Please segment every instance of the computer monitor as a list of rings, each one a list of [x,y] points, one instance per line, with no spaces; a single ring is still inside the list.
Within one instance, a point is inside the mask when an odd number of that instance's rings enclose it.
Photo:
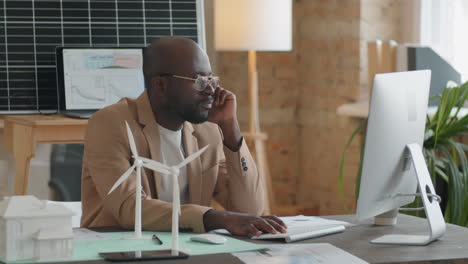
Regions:
[[[438,203],[432,198],[436,196],[422,152],[423,145],[431,75],[431,70],[377,74],[374,79],[365,142],[362,171],[356,216],[360,220],[376,216],[397,209],[414,201],[418,184],[427,214],[429,218],[435,218],[436,226],[430,228],[439,230],[443,224],[442,235],[445,229],[445,224]],[[371,241],[377,243],[405,244],[422,245],[434,240],[433,236],[441,236],[440,232],[434,235],[424,236],[410,236],[394,235]],[[427,192],[432,199],[428,200]]]
[[[59,100],[59,112],[79,110],[97,110],[114,103],[124,97],[136,97],[142,93],[144,89],[144,82],[142,66],[143,62],[143,47],[58,47],[56,50],[57,62],[57,77]]]

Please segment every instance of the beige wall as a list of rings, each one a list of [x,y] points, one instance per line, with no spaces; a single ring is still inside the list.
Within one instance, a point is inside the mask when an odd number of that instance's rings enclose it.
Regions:
[[[337,116],[336,109],[339,105],[353,101],[368,90],[367,81],[367,57],[364,43],[377,38],[399,40],[400,30],[399,20],[400,0],[295,0],[293,10],[293,52],[258,52],[258,63],[260,94],[260,117],[263,130],[269,134],[269,139],[267,144],[268,156],[276,201],[283,208],[310,209],[307,211],[323,214],[344,213],[344,201],[339,195],[337,178],[340,158],[346,141],[361,120]],[[248,106],[247,75],[247,54],[243,52],[218,52],[214,57],[217,72],[220,76],[224,87],[236,93],[239,101],[239,118],[243,128],[247,128]],[[346,164],[345,193],[343,197],[348,207],[352,207],[354,203],[354,184],[361,138],[358,136],[350,150]]]

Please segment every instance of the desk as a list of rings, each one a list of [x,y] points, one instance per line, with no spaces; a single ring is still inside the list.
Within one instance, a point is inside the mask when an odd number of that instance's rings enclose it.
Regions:
[[[297,243],[329,243],[338,247],[370,263],[387,263],[436,264],[457,264],[468,263],[468,229],[455,225],[447,224],[447,229],[445,234],[441,239],[426,246],[380,245],[368,243],[370,240],[385,234],[396,233],[409,233],[414,234],[426,231],[426,220],[424,219],[400,214],[398,218],[399,223],[395,226],[373,226],[370,221],[364,223],[357,226],[347,228],[345,232],[302,241]],[[186,260],[148,261],[143,263],[169,264],[190,263],[201,263],[212,264],[210,263],[236,264],[243,263],[230,254],[214,254],[212,255],[192,256]],[[351,222],[353,221],[353,216],[348,215],[344,216],[323,216],[326,218]],[[102,232],[122,231],[121,229],[111,228],[94,228],[95,231]],[[280,242],[249,240],[254,243],[282,244]],[[92,264],[98,264],[111,263],[103,261],[87,261],[81,263]]]
[[[387,234],[395,233],[404,234],[427,234],[428,227],[426,219],[400,214],[398,216],[398,222],[396,226],[374,226],[370,220],[353,227],[348,228],[344,233],[313,239],[304,242],[310,243],[313,242],[330,243],[346,251],[371,263],[409,263],[414,264],[418,263],[422,264],[437,263],[453,264],[468,263],[468,228],[465,228],[447,223],[447,231],[441,239],[426,246],[381,245],[368,243],[369,241],[377,237]],[[330,216],[325,218],[352,222],[353,217],[349,215],[344,216]]]
[[[36,144],[69,144],[84,143],[85,132],[88,120],[68,118],[60,115],[8,115],[4,117],[4,132],[6,151],[12,152],[15,159],[16,170],[15,183],[15,188],[14,193],[17,195],[23,195],[27,193],[28,180],[31,158],[35,157],[35,148]]]

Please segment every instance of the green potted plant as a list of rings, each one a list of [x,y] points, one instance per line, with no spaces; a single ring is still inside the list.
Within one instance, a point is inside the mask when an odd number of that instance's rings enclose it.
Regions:
[[[427,116],[425,135],[423,147],[423,153],[425,157],[431,177],[437,191],[445,192],[445,188],[447,194],[443,203],[444,216],[446,222],[463,226],[468,226],[468,161],[466,153],[468,146],[464,142],[463,136],[468,135],[468,115],[463,106],[468,99],[468,81],[460,86],[444,89],[441,95],[436,96],[430,100],[439,98],[440,102],[434,115]],[[340,192],[343,192],[343,187],[344,165],[346,156],[346,152],[354,138],[365,126],[366,122],[365,120],[352,134],[347,143],[343,152],[340,165],[338,181]],[[359,187],[363,153],[363,147],[361,147],[361,160],[356,182],[356,198],[359,192]],[[421,201],[417,198],[409,207],[421,207]],[[416,213],[412,212],[412,214],[421,216],[424,212],[418,210]]]

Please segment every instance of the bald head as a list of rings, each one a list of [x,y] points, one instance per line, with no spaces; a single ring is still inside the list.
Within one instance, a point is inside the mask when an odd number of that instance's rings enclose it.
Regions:
[[[207,54],[197,45],[197,43],[190,39],[179,37],[162,37],[154,42],[145,49],[143,61],[143,70],[145,77],[146,88],[152,87],[150,82],[152,77],[159,74],[166,73],[180,75],[190,77],[197,73],[211,73],[211,68]]]

